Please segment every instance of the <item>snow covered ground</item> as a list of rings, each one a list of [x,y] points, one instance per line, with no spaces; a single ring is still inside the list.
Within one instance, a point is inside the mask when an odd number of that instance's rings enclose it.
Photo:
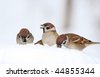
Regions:
[[[95,50],[95,46],[93,50],[93,47],[86,48],[84,51],[79,51],[71,49],[63,48],[65,47],[61,48],[56,48],[56,46],[51,47],[47,46],[44,46],[31,44],[29,45],[19,45],[5,46],[1,46],[0,51],[0,63],[3,64],[96,64],[100,63],[100,57],[97,57],[98,52],[96,51]],[[91,52],[91,50],[93,51],[94,49],[94,52]],[[98,47],[97,45],[96,49]]]

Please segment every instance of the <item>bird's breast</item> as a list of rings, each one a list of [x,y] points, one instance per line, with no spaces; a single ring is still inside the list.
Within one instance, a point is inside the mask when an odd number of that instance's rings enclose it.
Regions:
[[[51,46],[55,44],[56,44],[56,40],[58,36],[58,34],[53,32],[46,32],[48,33],[44,33],[42,37],[42,40],[43,44],[47,44],[47,45]]]

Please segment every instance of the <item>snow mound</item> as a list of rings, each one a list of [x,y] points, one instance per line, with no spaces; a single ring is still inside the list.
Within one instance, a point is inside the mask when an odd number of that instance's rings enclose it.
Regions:
[[[6,46],[2,46],[0,49],[0,63],[5,64],[96,64],[100,63],[99,59],[94,56],[92,56],[87,53],[85,52],[87,52],[88,48],[84,50],[87,50],[85,51],[79,51],[71,49],[63,48],[56,48],[55,46],[51,47],[47,46],[35,45],[31,44],[29,45],[20,45]]]

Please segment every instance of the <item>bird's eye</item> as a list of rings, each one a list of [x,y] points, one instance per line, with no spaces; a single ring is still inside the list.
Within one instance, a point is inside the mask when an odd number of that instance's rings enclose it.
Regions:
[[[46,29],[51,29],[48,27],[46,27]]]

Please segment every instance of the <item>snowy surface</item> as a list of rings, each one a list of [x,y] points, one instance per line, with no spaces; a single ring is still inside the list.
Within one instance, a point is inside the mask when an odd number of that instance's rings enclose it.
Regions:
[[[71,49],[63,48],[56,48],[56,46],[50,47],[45,45],[45,46],[31,44],[29,45],[20,45],[6,46],[2,46],[2,48],[0,48],[0,63],[3,64],[96,64],[100,63],[100,58],[95,56],[97,55],[93,53],[94,52],[88,52],[88,50],[92,51],[91,50],[92,47],[88,48],[83,51],[79,51]],[[94,51],[96,54],[95,48]]]

